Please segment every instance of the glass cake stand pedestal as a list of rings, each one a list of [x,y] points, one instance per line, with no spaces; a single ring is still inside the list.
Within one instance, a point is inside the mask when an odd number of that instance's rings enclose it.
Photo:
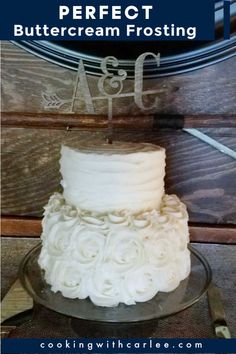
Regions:
[[[193,247],[189,246],[191,253],[191,271],[189,277],[182,281],[177,289],[168,293],[159,293],[150,301],[129,306],[122,304],[116,307],[109,308],[96,306],[89,299],[81,300],[64,298],[60,292],[55,293],[50,290],[50,286],[45,282],[43,273],[38,264],[38,259],[41,248],[40,244],[29,252],[21,263],[19,274],[20,279],[23,286],[36,303],[63,315],[69,316],[71,326],[76,334],[81,337],[124,337],[151,337],[152,333],[157,326],[160,319],[175,314],[188,308],[198,301],[206,292],[211,280],[211,270],[209,265],[205,258],[196,250]]]

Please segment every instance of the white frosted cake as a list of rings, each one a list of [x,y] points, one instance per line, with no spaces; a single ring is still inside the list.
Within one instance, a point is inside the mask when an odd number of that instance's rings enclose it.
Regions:
[[[94,304],[100,306],[117,306],[120,302],[129,305],[150,300],[159,292],[172,292],[190,273],[190,253],[187,248],[189,237],[187,221],[188,217],[185,205],[174,195],[165,195],[164,190],[165,160],[165,149],[154,145],[115,142],[111,144],[102,143],[77,149],[62,146],[60,163],[61,167],[63,194],[55,193],[49,200],[44,212],[42,239],[42,249],[39,259],[39,265],[45,272],[46,281],[54,292],[60,291],[64,297],[83,299],[89,297]]]

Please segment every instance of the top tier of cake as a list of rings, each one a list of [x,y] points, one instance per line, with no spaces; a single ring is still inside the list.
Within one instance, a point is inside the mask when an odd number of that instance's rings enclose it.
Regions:
[[[64,197],[66,201],[81,209],[97,213],[104,213],[124,210],[128,210],[132,213],[148,210],[159,209],[164,191],[165,161],[165,149],[155,145],[149,144],[140,144],[117,142],[112,144],[102,143],[83,146],[77,150],[62,145],[60,162],[62,178],[61,184],[64,189]]]

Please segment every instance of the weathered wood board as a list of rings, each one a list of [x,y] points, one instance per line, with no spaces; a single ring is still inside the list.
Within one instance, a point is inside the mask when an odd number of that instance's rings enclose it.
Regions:
[[[113,129],[120,130],[153,131],[166,130],[176,130],[192,128],[219,128],[214,132],[218,134],[222,132],[227,135],[236,133],[236,129],[232,130],[230,128],[236,128],[236,113],[233,115],[225,115],[221,114],[215,115],[166,115],[159,114],[137,115],[133,116],[127,115],[123,116],[115,115],[112,118],[112,125]],[[1,117],[2,125],[5,127],[32,128],[65,129],[107,129],[109,125],[108,115],[71,114],[67,113],[62,114],[50,113],[40,112],[42,113],[26,112],[2,112]]]
[[[13,284],[11,287],[9,291],[3,299],[1,303],[1,323],[7,319],[22,312],[32,308],[33,306],[33,301],[32,299],[24,289],[21,284],[19,279],[17,279]]]
[[[18,275],[19,266],[25,255],[35,246],[39,243],[39,239],[27,239],[27,240],[23,238],[19,239],[15,238],[7,238],[3,237],[5,238],[1,238],[2,255],[1,259],[2,271],[1,300],[6,294],[17,279]]]
[[[127,132],[117,131],[114,135],[114,139],[128,141],[143,141],[158,144],[166,148],[167,156],[166,176],[165,180],[167,193],[176,193],[187,204],[190,215],[190,221],[195,222],[219,224],[236,223],[236,161],[186,133],[180,131],[172,132],[153,132],[145,133],[134,131]],[[2,214],[7,215],[42,216],[43,208],[52,192],[60,190],[60,184],[59,161],[61,144],[67,144],[74,147],[88,140],[105,139],[106,133],[97,131],[70,131],[42,129],[3,128],[2,135],[3,139],[2,158]],[[236,150],[236,139],[232,129],[230,135],[226,128],[224,137],[222,129],[218,133],[213,129],[208,129],[206,133]]]

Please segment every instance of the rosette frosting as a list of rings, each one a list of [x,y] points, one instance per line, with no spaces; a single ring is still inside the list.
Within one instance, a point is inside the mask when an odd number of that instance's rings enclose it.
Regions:
[[[51,286],[53,292],[59,291],[66,297],[84,299],[89,297],[93,303],[99,306],[117,306],[120,302],[129,305],[150,300],[160,291],[168,292],[173,290],[179,285],[180,281],[187,277],[190,271],[190,253],[187,248],[189,240],[187,223],[188,217],[185,205],[174,195],[164,195],[159,209],[133,213],[128,210],[117,211],[105,213],[98,213],[80,209],[67,202],[61,194],[56,193],[50,199],[45,209],[43,222],[42,249],[39,259],[39,264],[45,272],[45,279]]]

